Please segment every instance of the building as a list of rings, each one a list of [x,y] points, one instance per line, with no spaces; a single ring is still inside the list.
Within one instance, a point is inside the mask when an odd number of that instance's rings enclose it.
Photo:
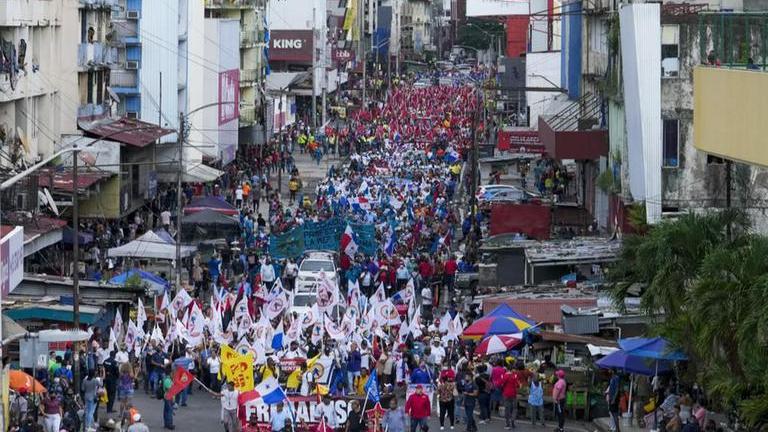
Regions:
[[[111,26],[112,12],[118,10],[118,0],[84,0],[79,2],[78,15],[79,32],[78,45],[78,82],[80,106],[78,108],[77,119],[86,121],[109,116],[114,103],[118,102],[111,97],[109,88],[111,75],[111,68],[120,65],[118,51],[119,42]]]
[[[3,54],[0,64],[0,140],[3,152],[11,157],[0,159],[0,167],[7,168],[11,165],[21,166],[21,160],[32,163],[52,154],[60,140],[61,135],[74,133],[77,129],[76,119],[80,105],[78,94],[78,44],[81,39],[81,33],[77,27],[79,2],[75,0],[7,0],[0,3],[0,44]]]
[[[433,41],[433,35],[434,27],[432,19],[433,8],[430,1],[422,0],[405,0],[401,2],[401,15],[399,24],[401,35],[401,47],[404,56],[414,59],[418,59],[427,51],[434,52],[436,47]]]
[[[264,54],[265,42],[266,0],[205,0],[205,18],[212,18],[231,19],[239,21],[240,31],[240,77],[239,81],[240,91],[239,124],[239,145],[246,145],[264,142],[263,118],[264,102],[264,90],[266,66]]]

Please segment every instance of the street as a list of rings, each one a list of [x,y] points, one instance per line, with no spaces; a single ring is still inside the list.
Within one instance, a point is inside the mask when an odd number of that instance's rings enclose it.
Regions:
[[[223,427],[219,419],[220,407],[220,401],[203,391],[196,389],[189,399],[187,407],[179,407],[175,412],[174,421],[177,431],[224,431]],[[163,430],[163,421],[162,417],[163,405],[162,401],[152,398],[142,392],[137,392],[134,398],[134,405],[138,408],[142,415],[144,423],[153,431]],[[556,427],[555,423],[548,421],[546,427],[537,426],[533,428],[527,420],[520,419],[515,430],[521,432],[548,431]],[[486,432],[500,432],[504,430],[504,421],[502,417],[494,416],[490,424],[478,424],[479,431]],[[590,424],[570,421],[566,423],[566,431],[594,431],[595,427]],[[429,422],[430,430],[435,431],[439,430],[439,423],[436,410]],[[457,424],[455,431],[465,431],[463,426]],[[446,431],[451,429],[446,426]],[[399,406],[403,405],[402,400]]]

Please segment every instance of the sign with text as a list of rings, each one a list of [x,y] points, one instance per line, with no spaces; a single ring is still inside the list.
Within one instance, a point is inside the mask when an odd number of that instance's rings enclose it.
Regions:
[[[319,402],[317,396],[292,396],[288,395],[288,401],[291,409],[295,416],[296,430],[309,430],[314,431],[319,421],[317,410]],[[271,425],[271,418],[274,411],[275,407],[263,403],[261,399],[257,399],[244,403],[241,407],[241,412],[244,412],[243,421],[250,418],[251,413],[255,413],[259,424],[265,427]],[[359,401],[361,405],[363,401],[358,398],[340,398],[330,401],[336,415],[337,424],[342,424],[346,422],[350,408],[350,402],[354,399]],[[372,407],[367,405],[366,410]]]
[[[508,151],[514,153],[531,153],[542,154],[546,151],[544,146],[541,142],[537,131],[524,131],[498,131],[498,149],[501,151]]]
[[[313,58],[313,30],[270,30],[269,53],[269,61],[290,61],[311,63]]]
[[[299,256],[306,250],[338,250],[341,237],[347,225],[347,220],[339,218],[335,218],[320,222],[306,222],[303,226],[295,228],[285,233],[277,235],[270,235],[270,256],[280,259],[287,258],[295,258]],[[375,227],[372,225],[349,223],[357,237],[356,241],[360,252],[369,256],[374,256],[378,249],[378,243],[375,236]]]
[[[17,226],[0,240],[0,287],[3,298],[15,289],[23,279],[24,249],[24,238],[23,227]]]
[[[355,60],[355,52],[351,49],[344,49],[336,48],[332,50],[332,60],[340,63],[344,63]]]

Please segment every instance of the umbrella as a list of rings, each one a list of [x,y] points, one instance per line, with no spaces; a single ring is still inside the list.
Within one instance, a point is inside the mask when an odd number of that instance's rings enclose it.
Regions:
[[[647,376],[653,376],[656,372],[661,373],[668,372],[671,368],[670,362],[665,360],[659,361],[657,372],[654,360],[627,354],[624,350],[618,350],[602,358],[596,362],[597,366],[603,369],[616,369],[628,373],[632,373]]]
[[[650,338],[634,337],[619,340],[619,347],[628,354],[633,356],[661,360],[665,360],[676,361],[687,360],[687,356],[682,351],[672,348],[671,344],[665,339],[660,337]]]
[[[112,284],[119,285],[125,285],[130,278],[136,275],[140,278],[142,283],[147,283],[154,291],[163,292],[169,284],[166,280],[152,273],[137,269],[132,269],[115,276],[108,281]]]
[[[47,391],[45,387],[38,381],[23,371],[17,370],[9,370],[9,388],[16,391],[24,390],[29,393],[43,393]]]
[[[520,343],[523,339],[522,333],[515,333],[517,334],[501,335],[494,335],[486,338],[475,348],[474,353],[477,355],[488,355],[505,352],[509,350]]]
[[[501,305],[495,309],[486,316],[476,321],[464,330],[461,337],[471,339],[477,339],[493,335],[520,333],[530,328],[534,327],[534,324],[507,305]]]

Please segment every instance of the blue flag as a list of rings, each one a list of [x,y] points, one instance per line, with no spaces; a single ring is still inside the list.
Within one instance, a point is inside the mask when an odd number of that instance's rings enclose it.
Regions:
[[[369,377],[364,386],[366,393],[366,397],[370,400],[375,404],[380,402],[380,395],[378,382],[377,377],[375,369]]]

